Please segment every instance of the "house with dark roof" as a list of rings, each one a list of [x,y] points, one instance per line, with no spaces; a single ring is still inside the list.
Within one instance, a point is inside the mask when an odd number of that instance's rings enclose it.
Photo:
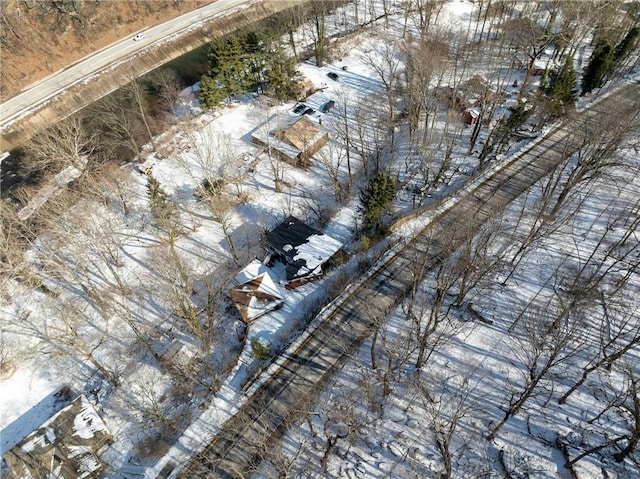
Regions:
[[[290,289],[319,278],[322,274],[322,266],[341,249],[343,243],[307,225],[293,216],[289,216],[281,223],[266,233],[263,246],[269,255],[268,260],[269,264],[278,261],[285,265],[286,288]]]
[[[114,441],[103,421],[93,406],[83,394],[68,406],[59,411],[37,429],[2,456],[10,469],[9,478],[85,479],[97,477],[104,467],[99,458],[100,451]]]

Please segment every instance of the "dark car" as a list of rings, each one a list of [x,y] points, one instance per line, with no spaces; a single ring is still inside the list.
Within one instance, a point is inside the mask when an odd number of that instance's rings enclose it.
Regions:
[[[307,107],[304,103],[298,105],[293,109],[293,113],[300,114]]]
[[[330,100],[322,106],[321,111],[324,113],[326,113],[330,111],[334,106],[336,101]]]
[[[338,74],[337,74],[333,72],[329,72],[328,74],[327,72],[327,76],[331,79],[335,81],[338,81],[339,77]]]
[[[315,111],[313,108],[308,108],[301,114],[306,115],[310,115],[316,112]]]

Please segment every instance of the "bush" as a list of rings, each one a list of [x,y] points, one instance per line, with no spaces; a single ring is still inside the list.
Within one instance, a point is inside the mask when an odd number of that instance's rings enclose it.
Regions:
[[[204,178],[201,183],[201,196],[205,198],[213,196],[219,196],[221,193],[225,185],[225,181],[221,178],[211,180],[213,179]]]
[[[268,341],[264,340],[254,336],[251,340],[252,353],[255,358],[261,361],[265,361],[270,356],[271,352],[271,346]]]

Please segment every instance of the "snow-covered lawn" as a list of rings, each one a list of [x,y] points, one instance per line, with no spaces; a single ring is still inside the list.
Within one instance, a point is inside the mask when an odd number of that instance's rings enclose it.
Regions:
[[[112,475],[155,477],[167,463],[185,463],[239,406],[264,365],[252,355],[251,340],[255,337],[277,351],[301,331],[334,287],[357,274],[355,257],[321,281],[287,291],[280,285],[284,306],[245,325],[225,293],[237,271],[264,252],[260,246],[261,234],[291,214],[307,221],[342,243],[349,254],[358,253],[358,195],[367,182],[357,145],[349,151],[354,182],[345,201],[339,198],[330,174],[336,168],[343,195],[349,174],[342,131],[344,111],[363,120],[363,150],[381,144],[380,165],[398,178],[400,188],[393,208],[396,217],[436,204],[473,176],[488,129],[484,127],[472,155],[468,151],[473,128],[465,125],[443,104],[435,112],[431,152],[409,146],[409,130],[401,122],[394,131],[395,151],[388,152],[389,134],[375,122],[384,111],[384,86],[376,69],[392,46],[398,59],[405,17],[395,14],[339,41],[340,57],[320,69],[307,60],[298,69],[322,91],[304,102],[317,111],[330,99],[337,103],[330,113],[313,115],[330,132],[329,144],[317,153],[308,169],[295,168],[269,157],[251,141],[251,132],[274,115],[295,119],[294,103],[270,106],[262,98],[246,97],[214,114],[189,103],[184,110],[192,114],[158,139],[159,151],[146,150],[144,162],[123,166],[112,184],[105,184],[47,224],[26,255],[27,281],[2,279],[2,353],[16,370],[7,378],[0,378],[0,455],[6,452],[65,405],[66,390],[87,395],[100,413],[115,441],[102,457]],[[310,418],[288,432],[274,461],[295,456],[293,477],[435,477],[443,465],[440,442],[454,417],[457,423],[449,438],[455,477],[570,477],[560,445],[565,444],[570,457],[624,432],[625,422],[619,408],[605,413],[598,421],[610,420],[608,430],[589,423],[626,382],[623,371],[596,371],[587,384],[596,394],[579,390],[562,406],[556,400],[578,377],[588,355],[580,353],[550,370],[540,387],[519,413],[511,417],[491,442],[484,436],[502,420],[507,403],[521,392],[532,341],[554,329],[533,329],[531,316],[556,314],[560,288],[557,265],[578,266],[610,225],[604,212],[633,204],[640,185],[637,173],[605,177],[570,217],[525,253],[510,276],[501,268],[473,288],[461,308],[451,307],[437,332],[438,346],[420,369],[411,342],[414,327],[402,305],[390,316],[374,346],[381,363],[372,369],[370,339],[328,386]],[[155,222],[147,195],[146,167],[167,194],[182,227],[171,231]],[[630,460],[618,465],[597,454],[575,464],[580,477],[632,477],[639,469]],[[513,103],[524,72],[511,72],[506,82],[500,65],[478,61],[464,79],[477,75],[509,86],[494,121]],[[473,1],[447,1],[437,20],[442,29],[464,30],[475,19]],[[538,186],[505,214],[504,223],[518,224],[520,236],[533,221],[534,204],[540,193]],[[213,175],[227,180],[222,198],[209,204],[198,196],[202,180]],[[631,308],[625,328],[637,328],[639,282],[637,273],[620,301]],[[488,250],[507,259],[514,253],[509,229],[496,227]],[[420,289],[420,314],[429,315],[436,278],[431,272]],[[583,329],[594,332],[603,312],[596,307],[585,312]],[[619,154],[631,171],[638,171],[637,143]],[[197,321],[177,313],[189,300],[196,307]],[[637,346],[624,364],[638,376]],[[438,181],[426,188],[447,155],[450,161]],[[389,241],[400,240],[412,226],[408,222]],[[529,141],[512,144],[506,155],[513,155]],[[271,465],[263,465],[262,475],[270,478]],[[409,16],[408,31],[415,30],[414,18]]]

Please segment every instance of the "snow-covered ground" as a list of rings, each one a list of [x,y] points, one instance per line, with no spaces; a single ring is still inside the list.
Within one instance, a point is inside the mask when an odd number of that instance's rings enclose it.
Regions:
[[[251,132],[274,115],[295,118],[293,103],[270,106],[260,98],[247,97],[213,114],[188,101],[182,121],[158,140],[158,152],[147,149],[143,163],[124,166],[113,183],[101,186],[102,201],[90,195],[49,223],[26,254],[29,281],[2,279],[2,352],[16,370],[0,383],[1,455],[66,405],[61,386],[86,395],[94,403],[116,441],[102,457],[114,477],[156,476],[167,463],[185,463],[239,406],[263,365],[251,352],[252,337],[279,350],[310,321],[309,314],[327,295],[342,271],[331,271],[326,279],[290,291],[280,288],[285,304],[245,327],[225,293],[235,273],[255,257],[264,255],[259,243],[262,232],[291,214],[308,221],[342,243],[350,254],[358,251],[358,194],[365,184],[362,159],[355,150],[349,151],[355,180],[347,200],[339,199],[330,174],[336,168],[343,189],[348,179],[344,142],[339,136],[342,112],[365,116],[367,142],[389,141],[373,123],[384,101],[384,86],[376,69],[391,46],[401,52],[404,17],[399,13],[340,40],[338,59],[321,68],[304,61],[298,69],[322,91],[304,102],[317,111],[328,99],[337,102],[331,113],[314,115],[330,133],[330,141],[305,171],[267,157],[251,140]],[[318,402],[310,419],[286,433],[281,453],[273,458],[294,464],[292,477],[435,477],[443,464],[438,443],[454,416],[458,422],[450,437],[455,477],[570,477],[559,442],[565,444],[571,457],[622,432],[627,419],[618,409],[607,412],[608,426],[587,423],[605,407],[610,392],[624,387],[623,371],[595,372],[588,387],[603,390],[602,395],[578,391],[562,406],[556,398],[577,380],[586,352],[551,370],[532,399],[488,442],[484,436],[502,419],[506,403],[521,391],[532,337],[545,332],[520,328],[535,311],[550,315],[558,280],[555,265],[579,264],[609,226],[598,213],[623,200],[633,203],[640,184],[637,173],[605,177],[568,220],[525,253],[511,276],[500,270],[474,287],[465,302],[487,322],[479,321],[466,308],[451,308],[437,335],[439,345],[422,368],[415,368],[416,354],[410,346],[414,327],[401,305],[384,326],[375,348],[384,365],[371,368],[371,341],[341,370]],[[426,169],[423,157],[407,145],[408,133],[402,123],[395,131],[396,152],[382,154],[382,165],[399,178],[400,189],[393,210],[398,217],[435,203],[468,180],[477,168],[479,145],[468,155],[472,127],[452,118],[443,104],[435,117],[433,159]],[[147,196],[147,166],[175,206],[183,229],[171,233],[155,225]],[[630,460],[617,465],[603,453],[587,457],[574,466],[580,477],[634,477],[639,467]],[[505,83],[507,92],[496,119],[515,101],[523,71],[506,74],[495,61],[477,61],[464,78],[476,75]],[[441,29],[465,30],[475,18],[473,1],[447,1],[437,19]],[[228,177],[223,203],[209,205],[197,196],[203,177]],[[534,212],[525,201],[535,202],[541,188],[511,207],[503,222],[518,223],[523,236]],[[489,251],[509,257],[513,237],[498,227]],[[632,305],[627,328],[638,328],[637,272],[623,303]],[[421,314],[429,315],[436,278],[430,274],[421,289]],[[199,325],[175,313],[187,298],[197,307]],[[638,171],[637,143],[618,154],[632,171]],[[442,163],[446,148],[451,160],[438,183],[421,190]],[[602,311],[586,313],[587,331],[595,331]],[[638,375],[637,345],[625,364]],[[511,156],[528,142],[524,140],[507,150]],[[347,276],[355,274],[354,260],[346,265]],[[263,465],[262,475],[270,477],[271,465]],[[329,71],[340,75],[337,82],[326,77]],[[394,234],[408,234],[409,223]],[[410,17],[408,31],[415,29],[415,18]],[[483,129],[478,144],[487,139]]]

